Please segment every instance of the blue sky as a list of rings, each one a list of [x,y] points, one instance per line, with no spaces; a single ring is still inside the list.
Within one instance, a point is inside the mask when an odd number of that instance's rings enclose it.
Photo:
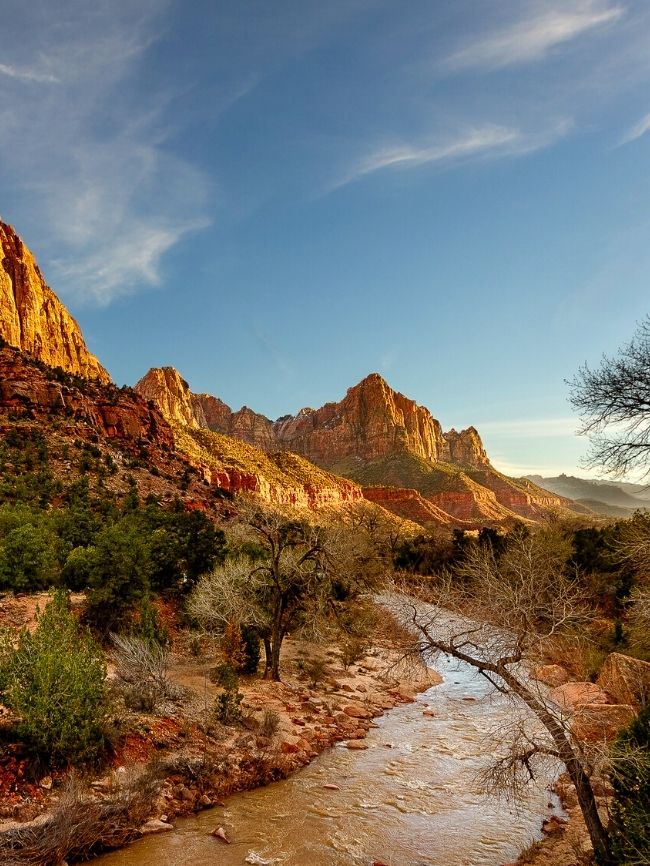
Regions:
[[[650,4],[631,0],[336,0],[93,0],[0,0],[0,214],[20,232],[37,256],[47,280],[79,320],[89,343],[119,383],[133,383],[152,365],[174,364],[197,391],[214,392],[236,408],[244,403],[272,417],[337,398],[370,371],[379,371],[396,388],[429,407],[445,428],[477,425],[496,465],[511,473],[575,471],[587,443],[576,436],[564,380],[628,340],[649,309],[650,228]]]

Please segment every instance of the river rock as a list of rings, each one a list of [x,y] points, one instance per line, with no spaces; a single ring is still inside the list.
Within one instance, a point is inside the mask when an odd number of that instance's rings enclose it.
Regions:
[[[212,831],[210,835],[230,845],[230,840],[229,840],[223,827],[221,826]]]
[[[142,835],[152,835],[170,831],[174,829],[173,825],[159,819],[150,819],[138,829]]]
[[[362,740],[349,740],[346,744],[347,748],[351,750],[364,750],[368,749],[367,743]]]
[[[634,707],[627,705],[619,705],[587,703],[575,706],[571,726],[572,734],[580,741],[593,743],[607,741],[614,739],[620,730],[631,722],[636,714]]]
[[[555,664],[549,664],[537,667],[530,673],[530,679],[538,681],[553,688],[563,685],[570,680],[570,676],[567,670],[562,666]]]
[[[572,713],[578,704],[606,704],[608,701],[607,695],[601,687],[591,682],[568,682],[563,685],[552,689],[549,693],[549,699],[565,712]]]
[[[351,718],[364,719],[372,719],[372,713],[359,704],[351,704],[343,708],[343,713]]]
[[[650,698],[650,663],[618,653],[611,653],[604,662],[596,683],[611,696],[617,704],[637,706]]]
[[[542,828],[543,832],[549,835],[564,830],[567,822],[555,816],[551,816],[543,821]]]

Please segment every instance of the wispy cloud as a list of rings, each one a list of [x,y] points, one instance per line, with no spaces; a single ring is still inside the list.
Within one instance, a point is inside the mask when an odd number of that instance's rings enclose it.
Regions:
[[[638,139],[650,131],[650,113],[648,113],[629,129],[620,141],[619,145],[623,145],[629,143]]]
[[[11,65],[0,63],[0,74],[14,79],[30,82],[41,83],[58,83],[59,79],[52,75],[34,69],[26,68],[20,68]]]
[[[549,146],[563,136],[572,126],[571,120],[563,119],[542,132],[525,132],[520,129],[492,124],[488,124],[467,128],[453,136],[442,137],[432,141],[416,144],[401,144],[379,147],[361,159],[334,184],[331,189],[342,187],[372,173],[386,169],[410,169],[432,164],[453,163],[468,159],[487,158],[499,158],[526,154]]]
[[[481,36],[447,57],[443,64],[448,68],[454,70],[479,67],[496,69],[513,65],[541,60],[553,49],[599,27],[615,22],[623,16],[625,11],[623,7],[598,0],[564,0],[553,8],[533,11],[530,15],[485,36]],[[531,8],[536,10],[540,7],[536,5]]]
[[[148,50],[163,32],[168,0],[144,0],[135,5],[126,0],[98,0],[87,8],[71,0],[64,0],[45,13],[50,19],[38,24],[38,41],[28,44],[33,32],[26,21],[23,29],[27,48],[39,62],[22,67],[5,47],[0,73],[0,117],[10,120],[0,125],[0,145],[4,154],[0,172],[20,194],[20,210],[27,218],[13,220],[31,228],[26,240],[33,246],[53,287],[64,296],[101,304],[160,281],[164,255],[188,233],[207,225],[206,200],[209,183],[199,169],[173,152],[168,143],[176,131],[173,91],[139,91],[137,77]],[[28,87],[27,82],[56,85]],[[3,216],[11,221],[14,216],[3,209]],[[40,236],[46,240],[41,246],[33,241]]]

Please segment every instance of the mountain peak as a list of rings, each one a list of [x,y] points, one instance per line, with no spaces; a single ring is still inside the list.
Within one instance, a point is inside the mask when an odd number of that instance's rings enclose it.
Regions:
[[[384,378],[379,373],[375,372],[371,372],[360,381],[357,385],[352,387],[361,387],[367,385],[373,385],[378,384],[390,388],[390,387]]]
[[[89,352],[78,324],[45,281],[32,254],[12,227],[0,220],[0,335],[8,344],[37,358],[50,366],[60,367],[68,372],[88,378],[95,378],[105,383],[110,382],[110,376],[94,355]]]

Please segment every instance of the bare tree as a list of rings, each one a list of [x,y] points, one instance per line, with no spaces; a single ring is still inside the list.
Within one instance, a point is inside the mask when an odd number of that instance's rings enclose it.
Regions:
[[[616,476],[622,476],[633,470],[641,471],[645,477],[650,473],[650,315],[639,325],[632,341],[620,349],[616,357],[603,356],[599,367],[592,370],[586,363],[568,383],[570,387],[570,401],[581,415],[582,427],[580,432],[591,439],[591,450],[586,460],[587,465],[600,468]]]
[[[539,762],[554,758],[563,763],[575,787],[579,803],[596,853],[603,864],[612,863],[609,839],[598,813],[585,758],[578,743],[574,741],[563,713],[546,698],[543,687],[527,675],[529,665],[542,659],[545,645],[556,637],[567,636],[584,624],[586,614],[577,582],[565,574],[566,544],[559,534],[548,529],[533,534],[516,536],[499,558],[489,546],[475,546],[454,576],[441,581],[429,594],[429,605],[405,596],[391,597],[389,604],[401,620],[409,622],[415,636],[414,648],[419,654],[445,653],[473,667],[498,691],[528,708],[534,716],[525,723],[517,714],[510,730],[509,742],[491,776],[502,787],[506,784],[515,792],[527,778],[533,778]]]
[[[168,648],[157,644],[152,644],[141,637],[112,634],[111,639],[114,649],[115,672],[118,678],[124,682],[148,691],[155,703],[166,698],[177,698],[180,690],[169,680],[169,671],[171,663],[171,654]]]
[[[280,512],[269,510],[261,511],[250,509],[246,515],[247,525],[264,553],[258,561],[244,558],[227,562],[201,579],[189,601],[189,610],[207,626],[224,625],[230,620],[255,627],[263,640],[266,661],[265,676],[280,680],[280,651],[284,638],[301,620],[314,619],[335,599],[339,575],[332,545],[325,529],[305,521],[289,520]],[[337,588],[342,592],[347,592],[342,580]]]

